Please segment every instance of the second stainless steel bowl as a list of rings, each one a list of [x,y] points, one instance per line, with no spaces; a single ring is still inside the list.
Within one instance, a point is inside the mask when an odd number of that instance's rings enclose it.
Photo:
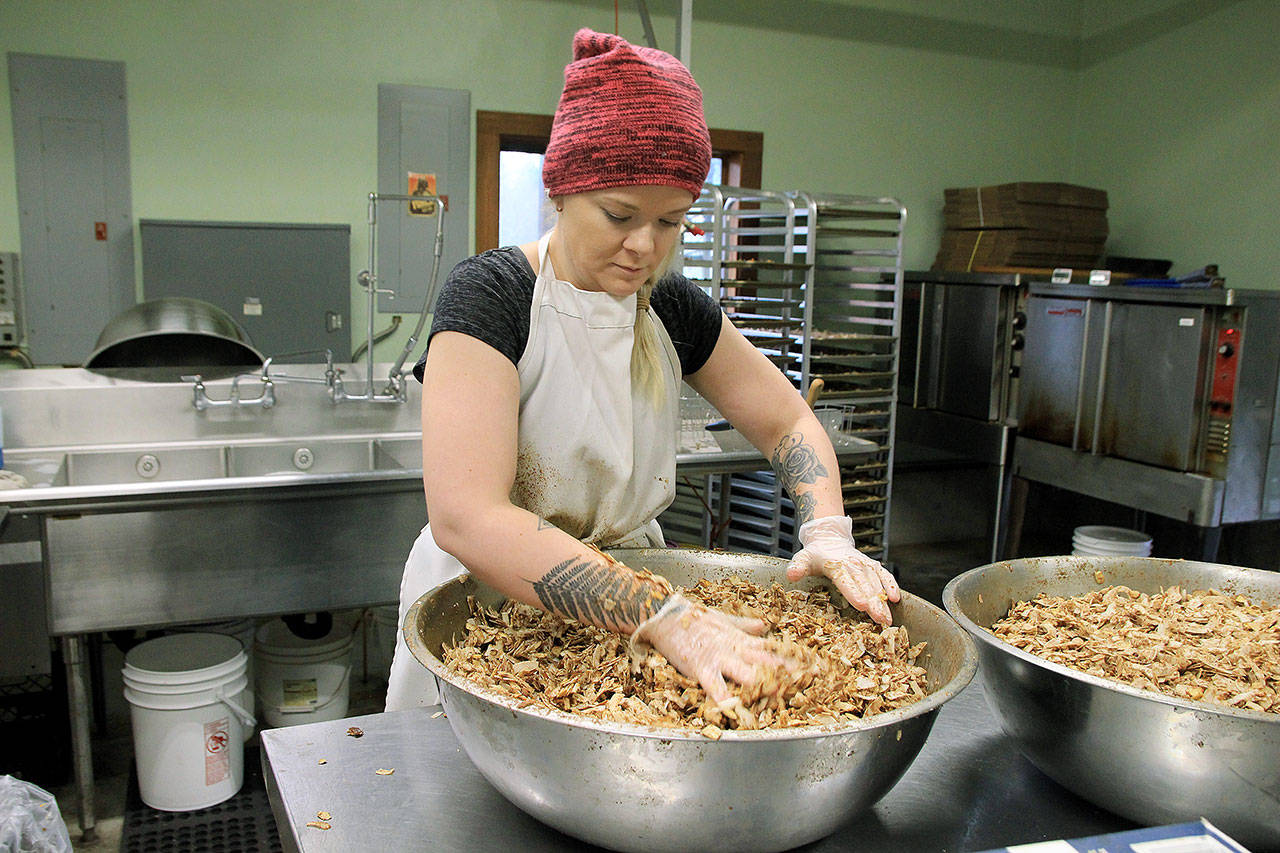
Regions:
[[[137,304],[115,316],[104,328],[84,366],[92,369],[190,367],[261,367],[264,358],[254,347],[244,329],[225,310],[204,301],[185,297],[164,297]]]
[[[1183,700],[1090,675],[1029,654],[995,637],[987,629],[1016,603],[1038,595],[1076,596],[1099,588],[1098,571],[1104,585],[1121,584],[1149,594],[1177,584],[1187,590],[1211,588],[1245,595],[1274,606],[1280,602],[1280,573],[1208,563],[1151,558],[1062,556],[1019,559],[979,567],[955,577],[943,590],[945,608],[976,639],[989,703],[1026,758],[1058,783],[1102,807],[1145,825],[1176,823],[1203,817],[1255,850],[1280,850],[1280,715],[1231,708],[1200,701]]]

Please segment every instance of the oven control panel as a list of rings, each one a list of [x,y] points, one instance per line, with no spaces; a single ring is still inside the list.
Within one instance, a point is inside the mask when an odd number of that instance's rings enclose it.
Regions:
[[[1212,373],[1208,403],[1207,431],[1205,448],[1212,468],[1212,462],[1225,460],[1230,447],[1232,414],[1234,408],[1238,360],[1243,332],[1240,313],[1236,311],[1225,311],[1220,316],[1216,325],[1212,366]]]

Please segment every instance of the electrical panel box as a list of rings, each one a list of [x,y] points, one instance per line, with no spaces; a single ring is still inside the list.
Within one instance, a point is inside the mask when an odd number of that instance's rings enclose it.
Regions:
[[[21,343],[20,289],[18,267],[18,257],[16,253],[0,253],[0,348],[15,347]]]

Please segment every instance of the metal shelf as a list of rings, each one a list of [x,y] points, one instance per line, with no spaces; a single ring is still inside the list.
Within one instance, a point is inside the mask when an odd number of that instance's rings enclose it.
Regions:
[[[685,235],[684,271],[716,300],[734,325],[801,390],[815,378],[824,379],[823,403],[846,408],[841,434],[870,446],[870,453],[841,461],[846,507],[869,554],[882,559],[887,534],[902,303],[902,252],[905,209],[895,198],[774,191],[707,185],[688,215],[705,233]],[[726,538],[700,544],[748,548],[784,555],[795,551],[793,509],[769,470],[723,476],[727,512],[719,505],[721,483],[709,483],[710,507],[727,519]]]

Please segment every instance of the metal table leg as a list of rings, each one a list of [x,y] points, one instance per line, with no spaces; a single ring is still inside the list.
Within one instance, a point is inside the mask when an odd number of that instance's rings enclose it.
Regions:
[[[1014,475],[1009,477],[1009,497],[1006,503],[1007,521],[1002,535],[1003,541],[1000,546],[1002,559],[1013,559],[1019,557],[1030,480]]]
[[[1223,528],[1219,526],[1199,528],[1201,549],[1200,559],[1206,562],[1217,562]]]
[[[1003,553],[1008,531],[1008,522],[1006,510],[1006,504],[1010,496],[1010,478],[1012,450],[1013,429],[1007,426],[1002,428],[999,452],[999,461],[996,466],[996,487],[993,514],[991,558],[992,562],[998,561]]]
[[[710,545],[714,548],[725,548],[728,543],[728,532],[730,516],[730,503],[729,496],[731,485],[731,474],[723,472],[720,476],[720,487],[718,513],[715,529],[717,533]]]
[[[82,833],[81,842],[87,844],[96,841],[96,823],[94,811],[94,785],[92,761],[90,727],[90,711],[83,637],[78,635],[65,635],[60,640],[66,670],[72,743],[73,762],[78,796],[79,818]]]

